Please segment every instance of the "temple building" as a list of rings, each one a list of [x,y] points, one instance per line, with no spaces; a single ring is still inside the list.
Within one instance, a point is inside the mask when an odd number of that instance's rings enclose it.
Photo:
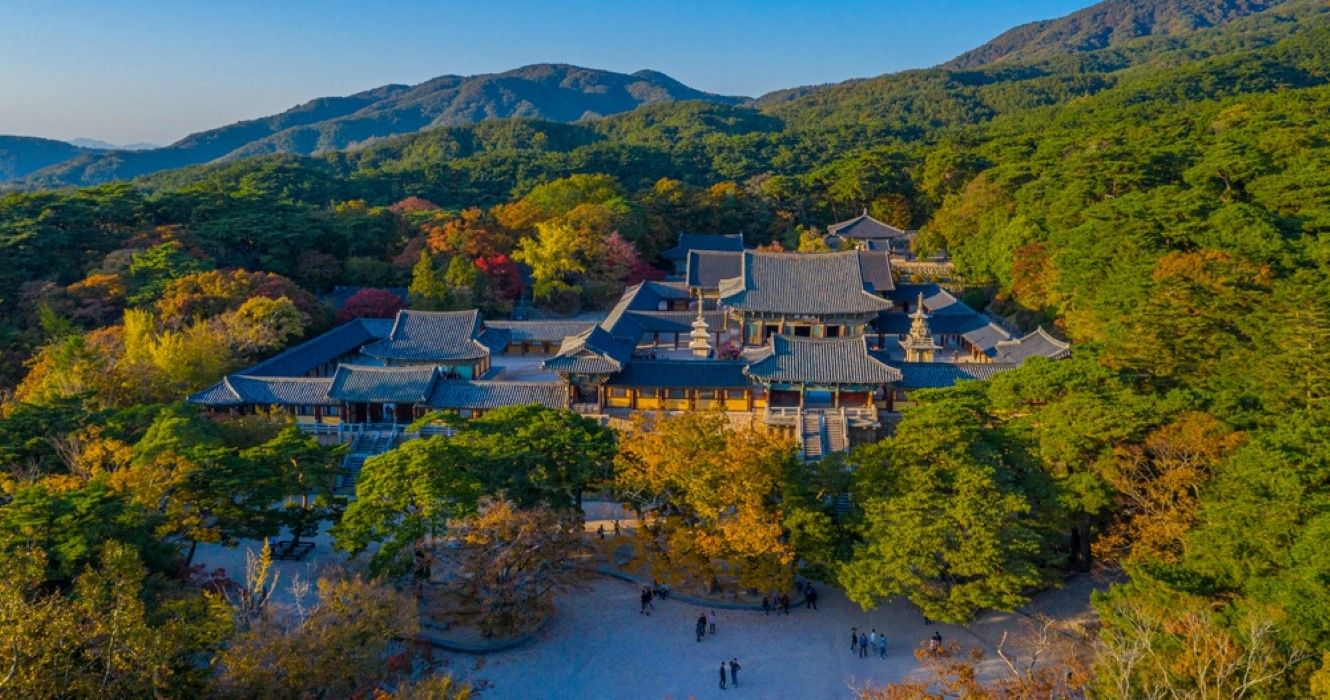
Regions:
[[[719,303],[729,310],[746,346],[765,345],[773,335],[819,338],[861,336],[878,314],[892,307],[892,303],[879,294],[892,288],[889,272],[885,276],[864,258],[880,263],[888,272],[890,267],[885,255],[862,254],[855,251],[811,255],[792,253],[762,253],[747,251],[741,254],[738,276],[719,281]]]
[[[910,401],[909,391],[987,378],[1035,357],[1061,358],[1071,348],[1041,329],[1020,337],[972,309],[938,284],[904,284],[894,278],[890,252],[870,247],[824,254],[771,253],[744,249],[738,236],[680,236],[680,279],[663,282],[646,281],[628,288],[602,317],[562,320],[487,320],[477,311],[432,312],[403,309],[394,319],[355,319],[236,374],[188,398],[211,412],[237,414],[278,409],[292,414],[299,424],[332,440],[370,431],[398,431],[434,410],[474,416],[502,406],[534,404],[572,409],[612,424],[640,411],[718,410],[736,424],[747,424],[790,435],[810,460],[880,438]],[[849,239],[882,240],[869,216],[836,231]]]
[[[849,243],[851,247],[867,250],[882,251],[906,256],[915,233],[900,229],[875,219],[865,209],[860,216],[828,226],[825,240],[833,250],[842,248],[844,243]]]
[[[670,262],[676,275],[685,275],[689,253],[696,251],[710,251],[739,252],[746,249],[741,234],[716,235],[681,232],[676,245],[662,252],[659,257]]]

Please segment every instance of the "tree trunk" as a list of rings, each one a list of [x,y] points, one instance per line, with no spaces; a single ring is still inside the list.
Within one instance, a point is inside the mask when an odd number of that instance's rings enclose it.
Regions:
[[[299,515],[293,524],[291,542],[288,550],[294,552],[301,539],[308,515],[309,511],[309,498],[308,493],[303,493],[301,499],[301,510]]]
[[[191,544],[187,556],[185,565],[187,569],[192,565],[192,561],[196,552],[198,541],[195,539],[191,539]]]

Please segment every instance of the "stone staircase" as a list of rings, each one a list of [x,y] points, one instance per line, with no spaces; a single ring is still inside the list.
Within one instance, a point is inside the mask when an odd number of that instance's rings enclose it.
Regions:
[[[796,422],[798,442],[804,460],[818,460],[829,453],[849,451],[849,422],[843,408],[837,410],[807,410],[800,413]]]
[[[824,453],[824,430],[823,417],[820,413],[804,412],[800,417],[800,443],[804,459],[820,459]]]
[[[824,426],[825,452],[847,452],[849,448],[848,423],[844,410],[823,414]]]
[[[845,517],[852,509],[852,503],[849,494],[841,494],[833,499],[830,504],[833,512],[837,517]]]
[[[347,454],[343,461],[342,473],[336,490],[343,492],[354,492],[356,480],[367,459],[391,450],[400,442],[398,433],[391,431],[367,431],[356,435],[351,443]]]

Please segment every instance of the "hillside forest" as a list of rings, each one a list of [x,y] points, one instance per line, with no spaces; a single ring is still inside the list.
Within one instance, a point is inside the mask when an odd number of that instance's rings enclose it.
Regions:
[[[861,212],[918,232],[917,253],[947,251],[964,280],[964,300],[1027,330],[1042,325],[1074,343],[1070,360],[1034,361],[990,381],[923,392],[890,438],[821,467],[800,465],[692,427],[754,469],[771,499],[726,505],[791,537],[763,574],[783,578],[796,558],[867,606],[904,595],[936,619],[962,622],[985,608],[1010,609],[1076,571],[1117,570],[1123,582],[1096,596],[1093,685],[1102,697],[1313,697],[1330,693],[1330,373],[1318,352],[1330,345],[1330,16],[1324,2],[1294,0],[1192,31],[901,73],[773,95],[746,106],[689,101],[649,104],[617,116],[567,123],[518,118],[442,127],[317,156],[259,155],[90,187],[0,194],[0,489],[0,545],[6,553],[0,587],[0,670],[21,664],[35,696],[55,677],[94,685],[112,676],[126,697],[168,687],[243,696],[246,665],[281,644],[341,644],[333,609],[311,612],[311,627],[277,632],[235,612],[188,562],[194,544],[265,535],[301,519],[341,516],[338,504],[266,515],[259,505],[307,493],[337,459],[273,421],[210,422],[180,403],[184,396],[337,322],[336,311],[320,299],[337,285],[409,291],[360,295],[350,315],[390,316],[397,308],[478,309],[497,319],[521,306],[546,316],[605,309],[626,285],[663,274],[653,265],[681,231],[742,234],[752,246],[816,251],[823,227]],[[583,488],[668,483],[685,495],[690,474],[669,473],[648,433],[609,438],[550,416],[551,433],[596,446],[596,460],[557,483],[502,483],[464,468],[510,458],[501,435],[530,419],[499,415],[454,447],[427,440],[384,463],[386,485],[430,459],[458,467],[415,490],[463,507],[432,512],[440,523],[482,512],[484,499],[509,494],[522,506],[566,507]],[[328,580],[332,598],[391,614],[377,583]],[[352,547],[395,535],[354,506],[339,526]],[[105,640],[107,609],[133,619],[132,644]],[[225,675],[201,673],[197,658],[220,655]],[[825,505],[843,493],[856,505],[845,513]]]

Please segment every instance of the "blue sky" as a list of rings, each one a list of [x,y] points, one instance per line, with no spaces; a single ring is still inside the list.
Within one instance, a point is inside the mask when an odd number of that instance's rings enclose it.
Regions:
[[[221,0],[100,1],[0,0],[0,134],[168,143],[191,132],[275,113],[314,97],[350,93],[388,83],[416,83],[438,75],[496,72],[536,62],[561,62],[625,72],[652,67],[703,91],[754,96],[778,88],[836,81],[937,64],[1019,23],[1065,15],[1092,0],[898,0],[822,2],[712,0],[692,2],[506,1],[410,3],[391,0],[358,3]]]

